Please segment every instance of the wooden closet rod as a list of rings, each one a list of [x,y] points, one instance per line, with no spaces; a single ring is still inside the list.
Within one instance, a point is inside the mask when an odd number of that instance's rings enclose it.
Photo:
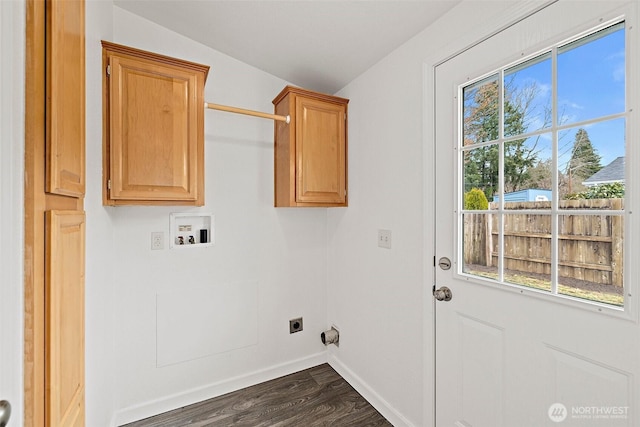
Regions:
[[[205,108],[213,109],[218,110],[235,113],[242,114],[264,118],[271,119],[279,121],[283,121],[290,124],[290,115],[285,116],[273,114],[266,113],[250,110],[229,106],[205,102]]]

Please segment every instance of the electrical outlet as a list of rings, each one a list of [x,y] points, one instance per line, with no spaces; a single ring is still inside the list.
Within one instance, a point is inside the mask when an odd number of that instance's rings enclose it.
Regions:
[[[391,230],[378,229],[378,247],[389,249],[391,249],[392,245],[392,235]]]
[[[151,249],[154,250],[160,250],[164,249],[164,233],[162,232],[152,232],[151,235]]]
[[[299,318],[293,319],[289,321],[290,330],[290,334],[291,334],[302,331],[303,329],[303,318],[301,317]]]

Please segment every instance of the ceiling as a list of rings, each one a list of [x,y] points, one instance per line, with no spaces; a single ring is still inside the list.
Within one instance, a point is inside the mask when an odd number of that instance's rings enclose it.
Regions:
[[[263,0],[259,1],[225,0],[114,0],[115,5],[296,85],[309,89],[327,93],[335,93],[374,64],[435,21],[462,0],[378,0],[372,1],[308,0],[286,1]]]

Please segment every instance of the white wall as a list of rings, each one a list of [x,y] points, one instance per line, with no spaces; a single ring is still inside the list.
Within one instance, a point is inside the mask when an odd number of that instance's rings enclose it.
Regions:
[[[347,378],[354,376],[368,385],[371,395],[364,395],[371,400],[380,400],[397,412],[396,416],[405,424],[422,426],[422,388],[423,366],[422,331],[423,206],[422,133],[422,55],[405,54],[406,48],[400,49],[347,86],[339,95],[349,98],[349,187],[350,207],[345,212],[328,212],[329,245],[327,289],[329,304],[327,320],[339,327],[341,335],[340,348],[332,353],[338,362],[351,372],[341,372]],[[392,230],[392,249],[377,247],[377,229]]]
[[[431,295],[433,259],[433,211],[435,182],[433,178],[434,150],[432,114],[433,82],[430,77],[433,65],[499,28],[515,16],[521,15],[542,2],[467,2],[460,4],[439,20],[346,86],[338,95],[350,98],[349,139],[349,171],[350,207],[345,211],[328,211],[328,268],[327,287],[328,309],[327,322],[339,326],[341,334],[340,348],[332,350],[333,365],[347,378],[360,385],[360,391],[397,425],[428,426],[433,420],[433,308]],[[377,248],[377,229],[390,229],[392,233],[392,250]]]
[[[0,372],[0,400],[9,400],[12,406],[11,425],[19,425],[23,415],[23,309],[23,242],[24,228],[23,211],[24,141],[24,74],[25,8],[23,2],[0,2],[0,94],[0,182]]]
[[[111,1],[99,0],[90,0],[85,3],[86,51],[86,183],[85,209],[87,221],[86,234],[85,303],[85,342],[86,426],[111,426],[115,408],[115,397],[117,393],[114,379],[118,368],[115,362],[116,355],[114,322],[116,293],[113,276],[115,258],[112,220],[107,211],[103,208],[101,195],[102,147],[102,65],[101,39],[110,40],[113,34],[112,7]]]
[[[111,290],[94,296],[114,303],[107,319],[92,319],[96,323],[114,321],[115,393],[115,422],[119,424],[151,415],[320,363],[324,360],[324,347],[318,339],[326,324],[325,276],[326,272],[326,209],[273,209],[273,122],[266,120],[209,110],[205,114],[205,135],[206,205],[201,208],[160,207],[100,207],[110,224],[114,236],[100,245],[110,259],[108,268],[100,271],[112,277]],[[113,42],[212,66],[205,89],[206,101],[272,112],[272,100],[284,86],[285,82],[185,38],[113,6]],[[205,212],[215,214],[215,246],[208,248],[168,249],[169,215],[173,212]],[[158,368],[156,340],[157,321],[172,324],[166,306],[167,296],[180,296],[173,319],[186,324],[179,337],[189,348],[176,363]],[[244,338],[244,346],[231,346],[222,352],[212,351],[213,345],[233,329]],[[150,251],[150,234],[153,230],[165,232],[165,250]],[[288,320],[304,316],[304,331],[289,335]],[[193,308],[203,311],[202,319],[219,318],[219,322],[198,322]],[[101,169],[86,168],[92,180],[99,180]],[[88,162],[98,165],[99,152],[93,151]],[[239,312],[248,319],[240,328]],[[157,311],[157,299],[165,305]],[[92,127],[97,126],[97,118],[92,118]],[[98,59],[91,57],[92,69]],[[89,302],[98,306],[102,300]]]

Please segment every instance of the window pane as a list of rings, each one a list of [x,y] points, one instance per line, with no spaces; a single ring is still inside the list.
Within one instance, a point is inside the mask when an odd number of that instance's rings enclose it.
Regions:
[[[619,306],[623,306],[623,299],[624,281],[623,277],[624,215],[560,215],[559,220],[559,266],[558,271],[559,293],[575,297]]]
[[[591,199],[624,198],[625,170],[625,118],[596,123],[584,128],[573,128],[559,132],[558,157],[560,200],[567,199]]]
[[[517,214],[505,214],[504,219],[504,281],[513,284],[549,291],[551,287],[551,219],[550,214],[519,213]]]
[[[548,53],[532,60],[506,70],[504,77],[504,137],[514,136],[550,127],[551,123],[551,54]]]
[[[463,88],[462,98],[461,181],[459,199],[463,207],[461,229],[463,255],[462,272],[475,277],[616,306],[624,306],[623,254],[624,250],[625,132],[625,28],[622,22],[572,42],[550,48],[535,58],[496,71],[494,75]]]
[[[537,203],[541,202],[547,202],[552,200],[552,158],[551,137],[550,133],[524,139],[504,142],[504,173],[505,203],[520,202],[532,202],[531,206],[524,207],[520,209],[534,209],[543,208],[550,209],[550,203]]]
[[[558,120],[560,124],[571,123],[623,112],[625,108],[625,43],[624,22],[564,46],[558,50]]]
[[[468,274],[498,280],[497,236],[498,226],[497,215],[482,213],[467,213],[463,215],[463,226],[464,230],[463,245],[464,255],[462,271]]]
[[[463,134],[464,138],[463,145],[465,146],[477,143],[495,140],[499,138],[499,109],[498,80],[497,75],[463,88],[464,122]]]
[[[464,190],[462,203],[464,209],[473,210],[482,210],[488,208],[483,204],[493,200],[494,194],[498,194],[499,178],[499,145],[491,145],[468,150],[463,153],[463,174]]]

